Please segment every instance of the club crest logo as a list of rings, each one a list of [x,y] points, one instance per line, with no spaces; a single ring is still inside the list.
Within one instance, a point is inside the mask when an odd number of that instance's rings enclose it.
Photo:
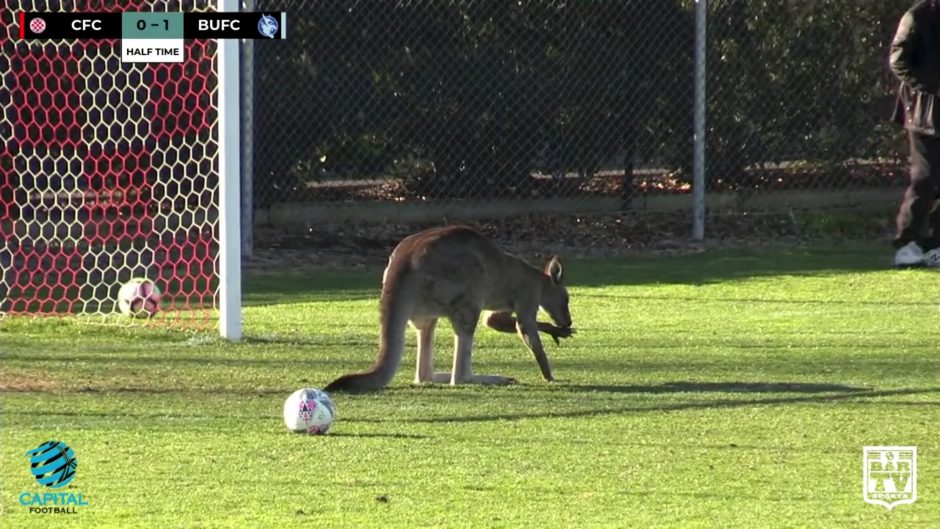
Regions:
[[[38,17],[31,20],[29,24],[29,27],[32,32],[36,34],[40,34],[46,29],[47,25],[44,19]]]
[[[917,497],[917,449],[913,446],[865,446],[863,450],[863,498],[866,503],[881,505],[890,510],[898,505],[914,503]]]
[[[256,27],[261,35],[268,38],[275,38],[279,28],[279,24],[276,18],[269,15],[263,14]]]

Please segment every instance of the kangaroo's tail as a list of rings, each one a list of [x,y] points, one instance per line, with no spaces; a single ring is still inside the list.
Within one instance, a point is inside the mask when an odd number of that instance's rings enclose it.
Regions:
[[[373,367],[366,371],[344,375],[338,378],[325,387],[325,391],[365,392],[378,390],[388,385],[398,370],[403,355],[406,327],[411,315],[412,300],[407,288],[410,274],[405,270],[390,270],[386,271],[380,303],[380,344],[378,357]]]

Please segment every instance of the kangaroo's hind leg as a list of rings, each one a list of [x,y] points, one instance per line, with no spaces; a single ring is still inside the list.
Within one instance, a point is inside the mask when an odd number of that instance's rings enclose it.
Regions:
[[[495,384],[504,385],[513,383],[516,381],[508,377],[493,375],[474,375],[472,367],[472,354],[474,335],[481,311],[474,307],[466,307],[453,312],[449,317],[455,332],[454,362],[451,373],[438,373],[433,376],[436,382],[448,382],[452,385],[467,383],[484,384]]]
[[[415,327],[417,334],[417,360],[415,379],[416,384],[431,382],[434,378],[433,367],[434,343],[434,335],[437,322],[437,318],[425,318],[427,319],[414,320],[410,323]]]

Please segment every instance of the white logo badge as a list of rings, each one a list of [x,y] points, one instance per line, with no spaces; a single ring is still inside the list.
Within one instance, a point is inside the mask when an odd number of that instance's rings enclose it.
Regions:
[[[881,505],[890,510],[899,505],[912,503],[917,499],[916,480],[917,447],[911,446],[865,446],[863,450],[863,498],[866,503]]]
[[[37,34],[42,33],[46,28],[46,22],[41,18],[35,18],[30,21],[29,27],[31,31]]]

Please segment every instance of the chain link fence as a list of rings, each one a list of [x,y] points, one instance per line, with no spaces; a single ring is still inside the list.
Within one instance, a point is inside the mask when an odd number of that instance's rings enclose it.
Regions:
[[[888,49],[901,15],[913,3],[909,0],[874,2],[831,1],[823,2],[753,2],[742,0],[710,0],[708,17],[708,102],[707,167],[709,191],[772,195],[772,191],[862,190],[895,187],[905,179],[903,160],[906,154],[899,128],[889,122],[895,99],[896,82],[887,65]]]
[[[289,40],[274,46],[255,46],[252,53],[253,195],[256,222],[288,225],[338,220],[436,219],[461,216],[494,217],[523,213],[594,212],[691,207],[695,3],[691,0],[569,2],[420,1],[416,2],[261,0],[254,7],[290,12]],[[774,204],[782,191],[795,206],[826,189],[839,192],[875,190],[881,196],[896,196],[904,177],[902,135],[889,121],[895,83],[886,65],[887,47],[908,0],[880,2],[753,2],[745,0],[713,0],[707,4],[707,189],[711,196],[762,197]]]
[[[804,210],[865,200],[893,206],[906,179],[904,135],[889,119],[897,83],[887,66],[888,45],[910,0],[798,2],[708,1],[705,50],[695,48],[704,4],[690,0],[541,2],[325,0],[243,1],[243,9],[289,12],[288,41],[243,46],[243,137],[249,229],[274,225],[288,231],[319,225],[326,244],[346,236],[335,222],[391,221],[429,223],[461,218],[496,219],[538,214],[552,237],[567,213],[631,212],[630,222],[597,214],[566,234],[579,245],[610,234],[611,244],[628,246],[644,231],[648,240],[664,239],[653,227],[664,210],[692,217],[693,132],[697,56],[706,56],[705,151],[705,202],[711,211],[781,207]],[[113,315],[116,292],[130,277],[151,277],[165,291],[163,314],[205,319],[216,299],[218,263],[218,115],[214,41],[190,40],[184,64],[120,64],[116,40],[35,43],[14,38],[14,14],[21,11],[214,10],[215,1],[73,1],[21,0],[0,5],[7,31],[0,33],[0,133],[0,313],[79,312]],[[390,233],[352,245],[352,253],[384,248],[398,238]],[[712,222],[712,237],[741,236],[742,226]],[[533,238],[517,226],[497,228],[516,238]]]
[[[693,13],[679,2],[322,2],[260,2],[256,10],[279,8],[292,13],[288,41],[279,46],[256,47],[254,65],[254,202],[261,213],[308,215],[332,207],[368,216],[369,206],[378,211],[440,205],[501,214],[546,209],[617,209],[644,193],[688,193],[688,186],[668,167],[688,166],[691,138]]]

